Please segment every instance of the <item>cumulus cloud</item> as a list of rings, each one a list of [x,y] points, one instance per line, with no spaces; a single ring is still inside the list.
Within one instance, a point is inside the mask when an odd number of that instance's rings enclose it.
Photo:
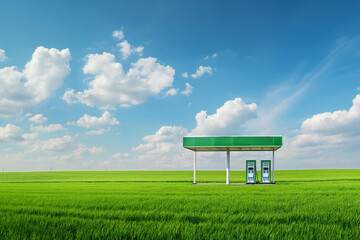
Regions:
[[[199,67],[196,72],[197,73],[191,74],[192,79],[193,78],[195,78],[202,77],[205,73],[209,73],[207,74],[212,75],[212,68],[210,67],[199,66]]]
[[[137,157],[133,157],[124,167],[130,165],[134,168],[149,169],[191,169],[193,166],[193,152],[183,148],[182,143],[182,138],[188,134],[188,130],[180,126],[163,126],[154,134],[145,136],[142,143],[132,149],[134,151],[134,155],[139,154]],[[226,156],[222,153],[218,154],[212,153],[199,153],[198,158],[197,167],[203,169],[216,169],[223,165],[225,169],[225,162]],[[202,162],[202,156],[206,156],[206,160]],[[225,159],[222,163],[221,158]]]
[[[119,47],[119,51],[121,52],[123,59],[126,59],[131,55],[135,53],[139,55],[140,56],[142,56],[142,52],[143,52],[144,48],[143,46],[135,47],[130,44],[127,40],[124,40],[124,37],[125,37],[123,31],[119,30],[115,30],[114,32],[113,30],[113,37],[119,40],[123,40],[123,41],[117,44],[117,47]]]
[[[4,127],[0,127],[0,140],[23,140],[22,133],[21,135],[22,131],[21,128],[15,125],[11,124],[8,124]]]
[[[117,44],[117,45],[120,49],[119,50],[122,54],[123,59],[127,59],[128,57],[134,53],[136,53],[140,56],[142,56],[142,51],[143,53],[144,48],[143,46],[135,47],[128,43],[126,40],[122,42]]]
[[[82,92],[74,92],[74,90],[67,90],[62,98],[68,103],[82,102],[88,106],[96,106],[102,109],[113,109],[118,106],[123,107],[128,107],[144,103],[149,96],[158,95],[162,90],[172,85],[175,71],[171,66],[164,66],[158,63],[156,58],[141,58],[136,62],[131,64],[129,71],[125,74],[121,63],[115,61],[114,55],[105,52],[102,54],[91,54],[87,56],[87,62],[83,69],[85,74],[91,74],[95,76],[93,80],[89,82],[89,89]]]
[[[45,123],[47,120],[48,119],[41,114],[36,114],[38,115],[35,115],[28,120],[35,123],[41,124]]]
[[[0,69],[0,115],[5,116],[9,116],[19,114],[25,109],[33,106],[48,98],[56,90],[61,86],[65,77],[69,74],[70,70],[69,62],[70,60],[70,53],[69,49],[58,50],[53,48],[49,49],[44,47],[38,47],[34,52],[30,61],[26,65],[22,73],[18,71],[15,66],[7,67]]]
[[[196,116],[197,126],[189,134],[189,130],[180,126],[163,126],[154,134],[143,137],[143,142],[131,150],[140,154],[136,160],[143,168],[154,169],[158,168],[165,169],[174,169],[179,168],[184,169],[192,167],[192,152],[184,149],[182,145],[183,136],[190,135],[239,134],[239,127],[245,122],[257,116],[256,115],[257,106],[255,103],[247,104],[240,98],[236,98],[236,99],[228,101],[216,111],[216,113],[208,116],[205,111],[199,112]],[[208,160],[206,168],[216,168],[219,166],[218,159],[218,154],[208,154],[207,156]]]
[[[149,142],[155,143],[160,142],[177,142],[182,139],[183,136],[187,133],[187,129],[184,128],[180,126],[162,126],[155,134],[151,135],[148,135],[143,138],[144,141]]]
[[[105,111],[102,116],[98,118],[98,117],[91,116],[87,114],[84,114],[76,123],[77,126],[79,126],[87,128],[102,128],[108,126],[115,125],[119,125],[120,123],[116,118],[112,118],[110,113],[107,111]]]
[[[119,30],[115,30],[114,32],[113,30],[113,37],[118,39],[121,40],[125,37],[123,31]]]
[[[340,110],[332,112],[326,112],[315,115],[302,122],[300,135],[295,136],[291,141],[291,145],[300,147],[309,146],[316,146],[323,147],[339,145],[345,143],[354,141],[354,138],[360,137],[360,94],[353,99],[352,103],[353,103],[349,110]]]
[[[103,149],[102,147],[89,147],[83,144],[77,142],[75,138],[68,135],[66,135],[60,138],[52,138],[48,140],[41,143],[42,147],[40,149],[38,146],[38,150],[46,151],[51,153],[56,153],[55,159],[59,162],[62,163],[69,160],[74,160],[81,159],[86,156],[102,153]]]
[[[343,134],[355,134],[353,133],[360,134],[360,94],[353,99],[353,103],[352,107],[348,110],[342,110],[331,112],[327,112],[315,115],[311,118],[307,119],[302,123],[301,130],[306,133],[317,133],[326,135]]]
[[[172,88],[168,90],[165,94],[167,96],[173,96],[177,94],[178,90],[179,89]]]
[[[31,129],[32,131],[41,132],[46,132],[46,133],[58,131],[65,130],[67,129],[65,128],[60,124],[50,124],[46,126],[39,125],[41,126],[32,126]]]
[[[202,111],[197,114],[195,118],[196,118],[197,125],[195,129],[190,133],[193,135],[210,135],[221,134],[225,135],[232,134],[240,134],[240,128],[242,124],[251,119],[257,117],[257,106],[255,103],[247,104],[240,98],[234,98],[236,99],[225,102],[223,106],[217,109],[215,113],[211,115],[207,115],[207,111]]]
[[[353,105],[347,110],[340,110],[332,112],[326,112],[317,114],[303,121],[300,130],[297,131],[295,136],[283,139],[284,145],[277,154],[280,164],[284,169],[288,166],[291,168],[351,168],[359,166],[358,157],[360,153],[358,146],[360,139],[360,94],[353,99]],[[290,163],[288,159],[294,159]]]
[[[72,136],[66,135],[64,137],[60,138],[52,138],[44,142],[42,148],[43,150],[61,152],[74,150],[76,147],[75,139]]]
[[[22,137],[26,140],[33,140],[37,138],[39,134],[38,132],[34,132],[32,133],[27,133],[22,135]]]
[[[186,89],[180,93],[183,95],[188,96],[192,93],[192,91],[193,87],[188,83],[185,83]]]
[[[69,49],[64,49],[60,51],[53,48],[49,49],[42,47],[38,47],[35,51],[30,62],[27,63],[23,72],[24,76],[27,81],[25,83],[25,87],[31,91],[34,95],[35,101],[39,102],[49,97],[52,92],[57,89],[61,86],[65,77],[69,74],[70,70],[69,62],[70,60],[70,53]]]
[[[4,62],[7,58],[5,54],[5,51],[2,49],[0,49],[0,62]]]
[[[184,160],[187,159],[192,159],[187,156],[191,153],[184,150],[181,144],[183,136],[187,134],[187,129],[180,126],[163,126],[154,134],[145,136],[143,139],[145,143],[140,144],[132,149],[133,151],[141,153],[137,160],[138,163],[141,164],[144,169],[155,169],[160,168],[164,169],[185,168],[189,167],[192,162]]]

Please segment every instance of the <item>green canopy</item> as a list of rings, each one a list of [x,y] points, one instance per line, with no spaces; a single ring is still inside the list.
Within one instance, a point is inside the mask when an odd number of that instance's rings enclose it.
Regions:
[[[183,147],[195,151],[250,151],[275,151],[282,146],[282,136],[223,136],[219,137],[183,137]]]

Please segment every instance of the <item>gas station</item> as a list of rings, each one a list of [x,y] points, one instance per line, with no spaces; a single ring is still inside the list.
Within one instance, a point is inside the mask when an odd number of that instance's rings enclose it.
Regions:
[[[183,147],[194,152],[194,179],[193,184],[197,184],[196,179],[196,164],[197,152],[204,152],[221,151],[226,152],[226,184],[230,185],[230,151],[268,151],[272,152],[272,160],[261,160],[261,180],[258,181],[256,169],[256,160],[246,160],[246,166],[245,170],[246,174],[246,184],[275,184],[275,151],[279,149],[282,145],[282,136],[230,136],[202,137],[191,136],[187,137],[183,137]]]

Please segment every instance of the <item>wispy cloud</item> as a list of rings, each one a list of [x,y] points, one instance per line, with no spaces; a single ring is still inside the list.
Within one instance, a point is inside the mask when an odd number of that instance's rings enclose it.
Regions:
[[[246,128],[250,131],[260,134],[271,134],[281,128],[281,122],[279,120],[294,104],[301,100],[305,93],[310,89],[314,82],[324,75],[336,62],[340,60],[359,42],[359,37],[354,38],[341,38],[324,58],[308,73],[302,76],[294,76],[278,85],[271,87],[266,94],[259,105],[258,118],[248,123]]]
[[[215,58],[219,55],[217,53],[213,53],[215,54],[205,56],[204,60],[207,60],[211,58]]]

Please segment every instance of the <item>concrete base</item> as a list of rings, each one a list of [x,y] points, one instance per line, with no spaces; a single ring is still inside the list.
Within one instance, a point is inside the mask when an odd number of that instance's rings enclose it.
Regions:
[[[192,185],[233,185],[237,186],[242,185],[276,185],[276,183],[232,183],[228,184],[224,183],[192,183]]]
[[[247,183],[245,184],[252,185],[273,185],[277,183],[267,182],[259,182],[257,183]]]

